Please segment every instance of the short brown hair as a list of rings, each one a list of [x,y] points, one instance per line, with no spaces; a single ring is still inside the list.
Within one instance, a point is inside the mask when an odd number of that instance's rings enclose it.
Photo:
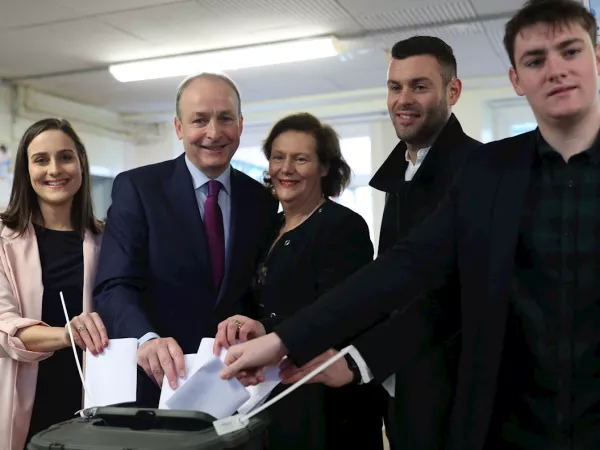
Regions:
[[[575,23],[581,26],[589,35],[593,45],[596,45],[597,39],[597,23],[595,18],[591,12],[579,2],[572,0],[529,0],[508,22],[505,27],[504,45],[513,68],[516,68],[514,49],[517,35],[525,28],[541,23],[553,26],[568,26]]]
[[[314,137],[316,144],[316,152],[321,164],[327,166],[329,170],[322,180],[322,193],[326,198],[339,196],[344,189],[349,185],[351,177],[351,169],[343,157],[341,152],[339,136],[331,126],[324,124],[314,116],[308,113],[297,113],[283,118],[274,125],[263,145],[263,151],[266,158],[270,160],[274,140],[284,132],[291,131],[304,132]],[[264,181],[267,187],[273,188],[271,179],[266,175]]]
[[[83,240],[87,229],[94,234],[101,234],[103,226],[101,222],[94,217],[91,190],[91,178],[87,153],[81,140],[67,120],[55,118],[48,118],[36,122],[27,129],[21,139],[16,153],[13,183],[8,206],[5,212],[0,214],[0,220],[9,228],[21,235],[25,232],[30,222],[34,218],[42,219],[38,201],[30,179],[27,150],[33,139],[45,131],[54,130],[62,131],[73,140],[80,163],[80,167],[82,174],[82,184],[73,199],[71,214],[71,224],[74,230],[78,232]]]
[[[392,48],[391,53],[392,58],[398,60],[403,60],[415,56],[428,55],[434,57],[438,62],[442,70],[441,76],[444,83],[448,84],[452,79],[457,77],[457,63],[452,48],[444,41],[438,37],[430,36],[414,36],[407,39],[396,42]]]

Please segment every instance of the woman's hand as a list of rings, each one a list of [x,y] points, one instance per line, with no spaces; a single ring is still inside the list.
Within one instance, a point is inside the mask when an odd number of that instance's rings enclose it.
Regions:
[[[234,315],[223,321],[219,324],[213,348],[214,355],[219,356],[222,348],[229,349],[230,346],[237,344],[237,341],[245,342],[265,335],[266,333],[264,326],[258,321],[242,315]]]
[[[279,364],[280,360],[287,354],[287,350],[278,336],[274,332],[267,335],[241,344],[232,346],[229,350],[225,359],[226,368],[220,374],[222,379],[229,379],[236,377],[245,385],[255,384],[261,381],[263,367]]]
[[[88,313],[84,313],[73,318],[70,323],[65,326],[64,333],[64,338],[66,346],[70,348],[71,344],[68,328],[70,325],[75,343],[83,350],[89,349],[92,354],[95,355],[103,353],[104,348],[108,347],[109,341],[105,327],[101,318],[96,312]]]

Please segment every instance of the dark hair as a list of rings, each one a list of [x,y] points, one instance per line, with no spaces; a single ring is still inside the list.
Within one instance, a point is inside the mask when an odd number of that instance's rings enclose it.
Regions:
[[[241,117],[241,97],[239,89],[233,80],[225,74],[209,72],[204,72],[192,75],[185,78],[178,87],[176,95],[176,114],[177,118],[181,119],[181,113],[179,104],[182,95],[187,86],[196,80],[205,78],[206,79],[219,80],[228,84],[234,92],[238,101],[238,113]]]
[[[73,140],[80,163],[82,175],[82,184],[73,199],[71,214],[71,225],[80,235],[83,240],[86,229],[97,235],[102,232],[102,223],[95,218],[93,211],[90,181],[90,173],[87,155],[84,145],[68,121],[55,118],[48,118],[36,122],[27,129],[21,139],[16,153],[14,171],[14,178],[8,206],[5,212],[0,214],[0,220],[9,228],[15,230],[20,236],[24,233],[32,219],[42,220],[37,196],[31,184],[29,171],[27,150],[33,139],[45,131],[54,130],[62,131]]]
[[[513,68],[516,67],[514,51],[516,37],[525,28],[541,23],[553,26],[559,26],[570,25],[577,22],[589,35],[593,45],[596,45],[597,37],[597,25],[596,20],[592,13],[579,2],[571,0],[529,0],[507,23],[505,27],[504,45]]]
[[[434,57],[438,62],[442,69],[442,79],[446,85],[448,83],[457,76],[457,63],[452,48],[445,42],[441,39],[433,36],[414,36],[398,42],[392,48],[391,53],[392,59],[402,60],[414,56],[429,55]]]
[[[339,196],[344,189],[350,183],[351,175],[351,170],[342,155],[340,145],[339,137],[332,127],[322,123],[314,116],[308,113],[297,113],[286,117],[278,121],[273,127],[263,145],[263,153],[269,161],[270,159],[274,140],[283,133],[289,131],[304,132],[314,137],[316,144],[316,152],[321,164],[327,166],[329,170],[322,180],[322,195],[327,198]],[[264,179],[265,185],[272,189],[272,180],[266,175]]]

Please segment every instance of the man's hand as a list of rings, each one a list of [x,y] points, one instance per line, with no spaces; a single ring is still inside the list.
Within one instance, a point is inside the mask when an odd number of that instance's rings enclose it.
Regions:
[[[163,377],[165,374],[171,388],[175,389],[178,385],[178,376],[182,378],[185,376],[186,370],[184,355],[180,347],[173,338],[156,338],[146,342],[138,349],[137,356],[137,362],[139,366],[143,368],[146,373],[150,377],[156,382],[159,387],[162,386]]]
[[[298,381],[322,364],[340,352],[336,350],[330,349],[299,368],[288,359],[282,362],[280,374],[283,384],[292,384]],[[309,380],[306,384],[315,383],[320,383],[332,387],[340,387],[352,382],[353,378],[353,374],[348,365],[345,358],[341,358],[322,372]]]
[[[261,380],[262,376],[262,369],[267,366],[278,364],[287,353],[287,350],[277,335],[273,333],[268,334],[268,335],[255,339],[230,347],[225,360],[226,367],[221,373],[221,379],[230,379],[236,377],[244,384],[255,384]]]
[[[236,344],[238,339],[243,342],[266,335],[265,327],[259,322],[248,317],[240,315],[235,315],[223,321],[218,326],[217,332],[215,339],[213,350],[215,356],[219,356],[222,348],[230,349],[229,347]]]

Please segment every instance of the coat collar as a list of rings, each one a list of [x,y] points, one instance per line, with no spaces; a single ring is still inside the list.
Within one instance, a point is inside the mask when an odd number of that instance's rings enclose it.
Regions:
[[[29,223],[25,232],[20,236],[13,230],[1,224],[0,236],[5,257],[10,270],[9,277],[14,293],[23,309],[22,313],[25,317],[29,317],[37,320],[41,319],[43,289],[42,276],[37,239],[33,225]],[[86,231],[83,243],[84,277],[83,282],[83,312],[89,312],[93,310],[92,289],[93,291],[96,267],[102,236]]]
[[[407,147],[405,141],[400,141],[370,181],[370,186],[378,190],[386,192],[395,192],[404,180],[403,175],[407,165],[405,158]],[[446,150],[451,151],[456,147],[456,143],[466,137],[466,136],[458,120],[453,113],[432,145],[423,164],[424,164],[430,159],[438,159],[435,155],[446,153]],[[423,172],[424,166],[418,171]]]

